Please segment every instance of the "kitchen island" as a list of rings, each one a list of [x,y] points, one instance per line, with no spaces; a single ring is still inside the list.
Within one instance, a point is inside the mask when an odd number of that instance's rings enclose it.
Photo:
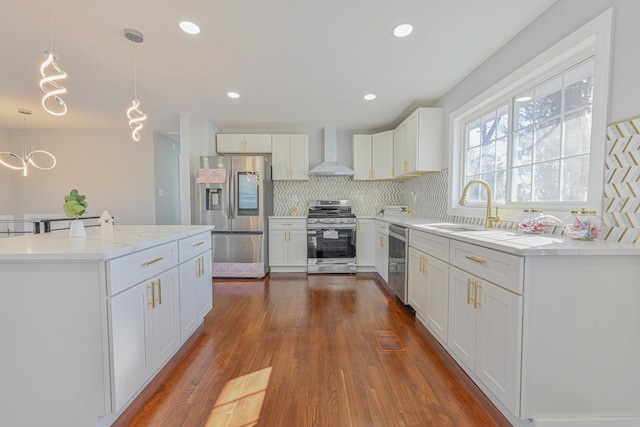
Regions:
[[[68,427],[109,426],[195,331],[212,305],[211,270],[211,226],[116,226],[106,233],[99,227],[87,229],[87,237],[70,237],[63,231],[0,240],[0,335],[3,340],[0,364],[0,425],[13,426],[59,425]]]

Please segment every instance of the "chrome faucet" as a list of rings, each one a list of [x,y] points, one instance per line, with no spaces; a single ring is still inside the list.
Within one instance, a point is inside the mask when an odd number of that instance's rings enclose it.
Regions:
[[[475,179],[466,184],[462,191],[462,195],[459,202],[460,205],[465,205],[467,202],[466,198],[467,198],[468,189],[474,184],[480,184],[486,188],[487,194],[487,201],[486,224],[486,228],[494,228],[496,223],[500,220],[498,213],[498,207],[496,207],[496,215],[491,217],[492,211],[492,200],[493,196],[491,187],[487,181],[479,179]]]

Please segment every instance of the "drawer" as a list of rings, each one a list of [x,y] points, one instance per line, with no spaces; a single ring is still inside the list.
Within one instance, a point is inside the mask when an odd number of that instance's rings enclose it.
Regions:
[[[179,263],[181,263],[211,249],[212,243],[211,233],[209,232],[194,235],[180,240],[178,242]]]
[[[409,229],[409,246],[416,248],[426,254],[430,255],[446,262],[449,262],[449,255],[450,239],[445,237],[438,236],[428,233],[412,229]]]
[[[288,231],[295,230],[299,230],[303,231],[307,229],[307,222],[306,218],[294,218],[290,219],[269,219],[269,226],[270,230],[283,230]]]
[[[376,229],[378,233],[382,233],[386,235],[388,235],[389,231],[389,223],[382,221],[376,221]]]
[[[454,240],[450,240],[450,264],[511,291],[521,295],[523,292],[523,272],[524,258],[494,250],[458,241]]]
[[[108,261],[107,269],[109,280],[109,289],[107,290],[109,295],[114,295],[136,284],[151,278],[160,273],[169,269],[178,264],[178,246],[177,242],[172,242],[150,248]]]

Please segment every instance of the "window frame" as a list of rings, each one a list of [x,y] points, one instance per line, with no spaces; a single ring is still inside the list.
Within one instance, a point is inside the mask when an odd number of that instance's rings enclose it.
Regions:
[[[602,212],[605,150],[611,52],[611,39],[613,11],[610,9],[545,51],[454,111],[449,116],[449,178],[448,215],[481,218],[485,218],[486,203],[472,203],[462,206],[458,203],[461,195],[465,172],[466,130],[467,123],[506,103],[509,107],[509,114],[512,114],[511,98],[592,56],[594,60],[594,87],[589,168],[590,168],[588,198],[587,202],[547,202],[495,204],[501,208],[500,217],[504,220],[515,220],[524,208],[531,207],[542,208],[546,213],[560,217],[575,209],[585,208]]]

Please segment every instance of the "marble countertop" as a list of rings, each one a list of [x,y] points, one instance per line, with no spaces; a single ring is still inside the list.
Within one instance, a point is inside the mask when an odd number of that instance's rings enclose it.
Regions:
[[[103,233],[100,227],[86,227],[86,237],[68,237],[68,230],[53,231],[53,232],[0,239],[0,262],[7,261],[103,261],[200,233],[213,230],[214,226],[166,225],[115,225],[113,231]]]
[[[631,243],[623,243],[600,240],[588,241],[574,240],[559,236],[547,234],[526,234],[512,230],[498,229],[489,229],[474,225],[447,223],[433,220],[417,218],[409,218],[401,216],[368,217],[426,232],[520,256],[546,256],[550,255],[563,256],[571,256],[582,255],[586,256],[613,255],[640,255],[640,247]]]

